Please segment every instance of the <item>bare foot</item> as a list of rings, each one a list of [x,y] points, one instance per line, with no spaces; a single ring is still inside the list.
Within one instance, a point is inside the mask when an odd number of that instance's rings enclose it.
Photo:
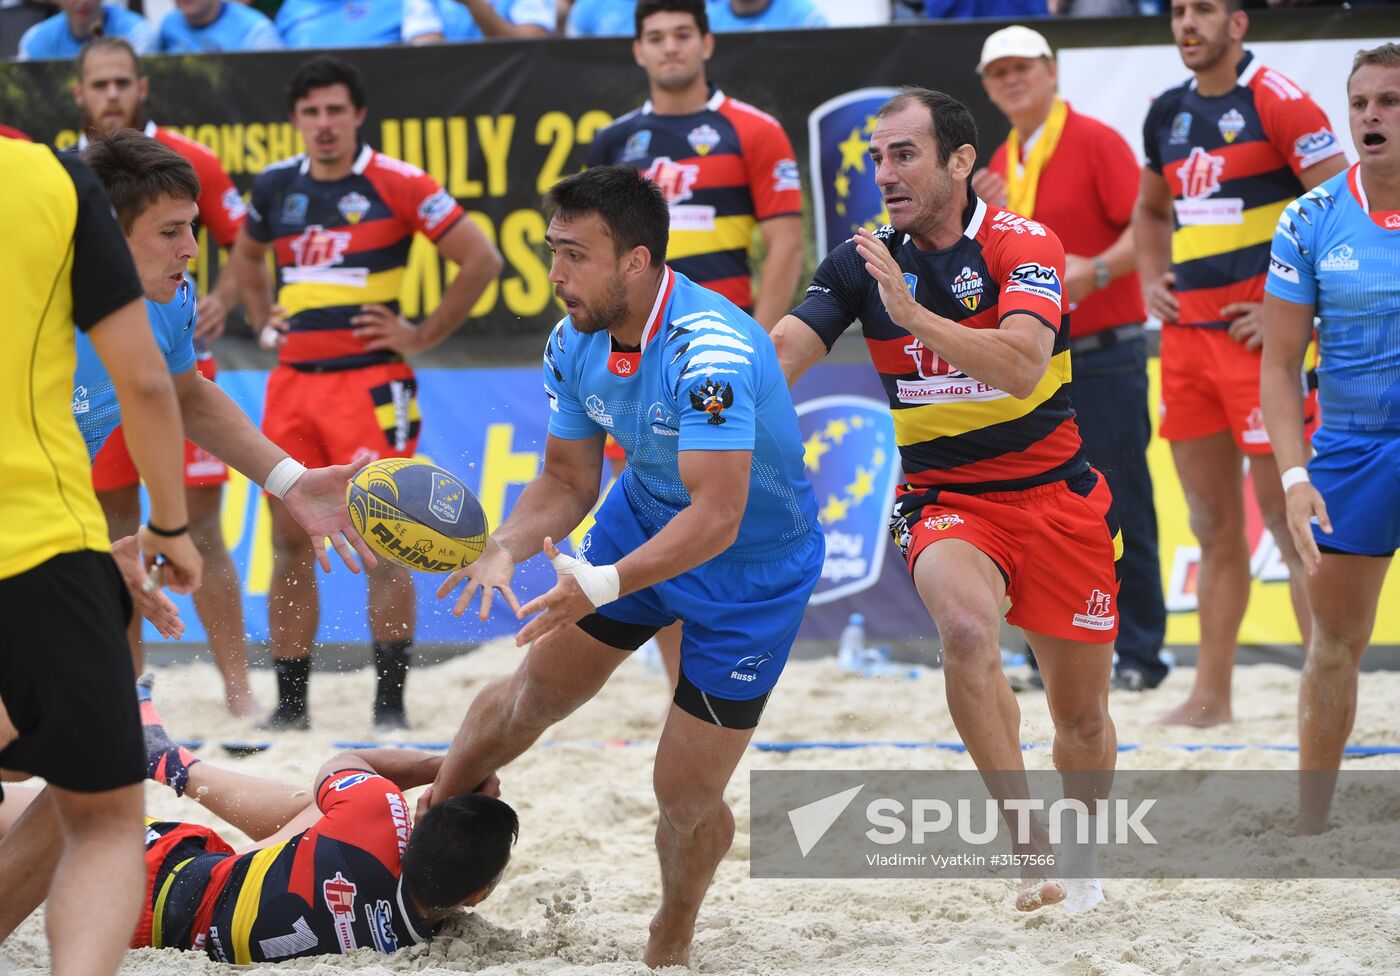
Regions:
[[[1200,728],[1205,728],[1229,723],[1233,720],[1229,703],[1200,702],[1189,698],[1157,720],[1157,724],[1166,725],[1182,725]]]
[[[1066,889],[1060,880],[1039,878],[1023,880],[1018,890],[1016,901],[1017,910],[1023,912],[1035,911],[1044,906],[1059,903],[1066,898]]]
[[[667,924],[659,911],[650,924],[650,935],[644,955],[644,963],[651,969],[671,966],[690,967],[690,950],[694,932],[693,921],[685,926]]]
[[[242,695],[227,695],[226,704],[229,714],[236,718],[243,718],[261,715],[261,708],[250,692]]]

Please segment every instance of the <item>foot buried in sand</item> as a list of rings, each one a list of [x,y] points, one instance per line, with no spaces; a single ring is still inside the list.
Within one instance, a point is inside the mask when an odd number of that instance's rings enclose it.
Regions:
[[[1232,712],[1229,704],[1201,703],[1189,699],[1168,712],[1156,721],[1160,725],[1177,725],[1204,728],[1227,724],[1232,721]]]
[[[1017,910],[1023,912],[1033,912],[1044,906],[1063,902],[1067,894],[1064,882],[1056,879],[1033,878],[1023,880],[1018,890],[1016,901]]]
[[[685,927],[685,931],[680,931],[663,920],[660,911],[651,923],[648,942],[644,955],[644,963],[651,969],[676,966],[689,968],[691,943],[693,939],[693,925]]]

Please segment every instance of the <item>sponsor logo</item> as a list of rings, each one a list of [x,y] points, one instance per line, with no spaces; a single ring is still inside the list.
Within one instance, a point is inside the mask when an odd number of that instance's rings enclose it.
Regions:
[[[1227,144],[1231,144],[1246,127],[1246,121],[1237,109],[1231,109],[1218,120],[1218,128],[1222,137]]]
[[[72,414],[79,415],[88,413],[90,408],[90,397],[88,388],[84,385],[80,385],[74,389],[71,405]]]
[[[730,679],[745,682],[752,682],[757,679],[759,669],[773,658],[771,652],[763,652],[763,653],[742,658],[736,664],[730,675]]]
[[[1221,191],[1220,178],[1225,162],[1223,157],[1213,155],[1198,147],[1193,147],[1189,157],[1177,168],[1177,174],[1182,186],[1182,195],[1188,199],[1202,199]]]
[[[427,540],[418,540],[410,544],[398,537],[390,527],[381,522],[376,522],[370,526],[370,533],[387,554],[401,560],[407,565],[430,572],[445,573],[459,568],[460,563],[436,558],[433,553],[433,544]]]
[[[917,339],[913,339],[910,343],[903,347],[903,351],[913,360],[916,371],[921,379],[928,379],[947,376],[966,377],[964,373],[960,372]]]
[[[1230,225],[1242,223],[1244,206],[1242,198],[1217,198],[1197,200],[1177,200],[1173,201],[1178,223],[1182,226],[1219,225]]]
[[[916,381],[897,379],[897,399],[903,403],[983,402],[1004,399],[1009,395],[999,388],[970,378],[960,372],[956,375]]]
[[[1074,625],[1088,629],[1101,630],[1107,630],[1113,628],[1116,618],[1111,612],[1111,605],[1112,597],[1099,589],[1095,588],[1086,602],[1086,612],[1081,614],[1075,614],[1073,620]]]
[[[293,931],[289,934],[261,940],[259,944],[265,959],[272,960],[288,958],[308,953],[318,946],[318,940],[304,915],[293,922]]]
[[[979,273],[975,271],[968,266],[964,266],[960,273],[952,280],[951,290],[960,303],[970,311],[974,311],[978,308],[984,288],[983,280]]]
[[[1180,112],[1173,120],[1170,130],[1169,143],[1175,145],[1185,144],[1189,139],[1192,118],[1189,112]]]
[[[631,134],[625,144],[620,161],[627,162],[643,158],[647,155],[651,140],[652,134],[650,130],[642,129]]]
[[[1053,267],[1048,267],[1035,262],[1026,262],[1013,269],[1008,277],[1009,284],[1005,290],[1009,293],[1018,292],[1025,293],[1051,301],[1058,307],[1061,302],[1061,285],[1057,270]]]
[[[1244,443],[1251,444],[1269,444],[1270,440],[1268,432],[1263,420],[1261,407],[1256,407],[1251,410],[1246,419],[1245,429],[1241,433],[1241,438]]]
[[[392,924],[392,910],[389,901],[381,899],[371,905],[366,903],[365,914],[373,944],[377,951],[387,954],[397,951],[399,943]]]
[[[587,552],[591,549],[592,541],[592,537],[591,532],[585,535],[574,554],[579,559],[586,561]]]
[[[342,792],[362,783],[371,778],[374,774],[367,772],[359,772],[338,779],[333,785],[333,789],[337,792]]]
[[[452,212],[456,205],[455,199],[443,188],[425,198],[420,204],[417,213],[425,228],[430,231],[434,229]]]
[[[556,393],[547,386],[545,388],[545,392],[549,402],[549,406],[551,411],[556,413],[559,412],[558,398]]]
[[[236,189],[231,187],[224,192],[221,198],[221,204],[230,220],[242,220],[248,212],[248,208],[243,199]]]
[[[734,404],[734,393],[730,384],[710,379],[691,390],[689,394],[691,404],[694,409],[709,415],[708,424],[717,426],[723,424],[727,421],[723,416],[723,412]]]
[[[965,520],[960,516],[954,513],[946,513],[930,517],[923,520],[923,524],[926,529],[937,531],[944,531],[955,526],[965,524]]]
[[[1046,237],[1047,233],[1043,225],[1031,219],[1006,211],[1001,211],[994,218],[992,224],[993,229],[1004,231],[1013,231],[1018,234],[1028,234],[1032,236]]]
[[[357,224],[371,208],[372,204],[368,198],[357,192],[352,192],[341,197],[337,204],[337,208],[346,221],[353,226]]]
[[[410,820],[404,799],[401,794],[394,792],[386,792],[385,794],[391,817],[395,826],[397,844],[400,856],[404,855],[411,830]]]
[[[663,436],[678,436],[679,418],[659,401],[653,403],[648,409],[647,417],[653,432]]]
[[[1306,134],[1296,139],[1292,150],[1299,163],[1299,169],[1305,169],[1342,151],[1335,136],[1330,129],[1325,128]]]
[[[831,294],[832,290],[829,288],[813,284],[806,287],[806,293],[809,294],[816,293],[827,294]]]
[[[298,237],[290,243],[298,268],[328,268],[341,264],[352,239],[350,232],[330,231],[319,225],[311,225]]]
[[[358,888],[354,883],[346,879],[341,872],[337,871],[334,877],[323,882],[323,895],[325,902],[333,917],[337,939],[343,951],[349,951],[358,947],[353,928],[355,916],[354,904]]]
[[[1384,221],[1384,227],[1391,230],[1400,229],[1400,212],[1391,212],[1386,214]]]
[[[801,187],[800,173],[795,160],[791,159],[782,159],[776,163],[773,170],[774,192],[800,191]]]
[[[1331,249],[1325,257],[1317,263],[1319,270],[1331,272],[1336,271],[1354,271],[1359,270],[1359,261],[1354,257],[1355,251],[1349,244],[1340,244]]]
[[[639,364],[640,352],[609,352],[608,370],[619,377],[628,377],[634,374]]]
[[[693,164],[678,164],[668,157],[662,156],[655,159],[642,175],[656,184],[669,204],[673,205],[684,202],[693,196],[693,187],[700,173],[700,166]]]
[[[159,840],[162,835],[149,826],[146,829],[145,843],[149,845]]]
[[[614,417],[607,411],[605,402],[595,394],[588,397],[585,403],[586,412],[588,417],[600,426],[611,429],[614,425]]]
[[[1297,284],[1300,280],[1297,269],[1283,261],[1271,253],[1270,258],[1270,273],[1285,281]]]
[[[280,218],[283,223],[290,224],[301,224],[305,222],[309,205],[309,199],[306,194],[294,193],[284,198]]]
[[[217,926],[211,926],[208,932],[208,942],[210,950],[218,961],[225,962],[231,961],[225,949],[222,944]],[[199,939],[196,939],[196,944],[192,947],[195,951],[199,951],[204,946],[198,945]]]
[[[464,508],[465,487],[453,477],[441,472],[434,472],[428,505],[430,511],[444,522],[455,524],[459,520]]]
[[[688,132],[687,141],[696,154],[702,157],[706,156],[722,140],[718,131],[708,124],[703,124]]]

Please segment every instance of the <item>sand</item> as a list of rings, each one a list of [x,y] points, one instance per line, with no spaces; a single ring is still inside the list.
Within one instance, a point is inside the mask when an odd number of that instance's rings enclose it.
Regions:
[[[1026,916],[1013,912],[1011,882],[992,880],[775,881],[748,878],[748,772],[752,769],[843,768],[971,768],[967,756],[948,751],[873,748],[856,751],[749,752],[727,791],[739,829],[699,918],[693,965],[701,973],[803,974],[818,973],[1058,974],[1065,976],[1400,973],[1400,881],[1105,881],[1106,902],[1072,919],[1057,907]],[[548,741],[502,771],[504,795],[521,813],[521,838],[505,881],[479,911],[452,919],[434,942],[385,957],[368,950],[259,968],[271,973],[561,973],[606,976],[647,972],[639,961],[659,892],[652,838],[656,817],[650,782],[653,745],[666,702],[661,678],[629,660],[597,699],[547,734]],[[1297,673],[1282,666],[1241,667],[1236,678],[1235,723],[1216,730],[1161,729],[1150,722],[1186,694],[1192,672],[1180,668],[1162,689],[1144,694],[1115,692],[1110,703],[1121,741],[1144,745],[1120,756],[1120,768],[1292,768],[1296,755],[1257,748],[1228,752],[1185,752],[1172,744],[1227,742],[1260,745],[1296,742]],[[844,674],[828,660],[791,663],[759,728],[759,740],[955,740],[938,670],[906,683],[871,681]],[[176,736],[209,740],[201,755],[255,774],[307,784],[336,740],[369,738],[370,674],[315,674],[312,691],[313,731],[286,735],[267,752],[240,760],[225,759],[213,742],[248,736],[246,724],[222,714],[217,676],[207,663],[159,671],[156,698]],[[414,740],[447,741],[483,681],[512,668],[520,652],[504,641],[411,676],[408,698]],[[1400,743],[1400,674],[1364,674],[1354,743]],[[122,972],[136,974],[226,972],[200,954],[148,949],[130,952]],[[0,950],[0,970],[42,973],[47,958],[40,912]],[[148,811],[156,817],[216,823],[204,809],[148,783]],[[1042,695],[1020,695],[1024,741],[1049,743],[1051,728]],[[1348,768],[1398,768],[1400,756],[1348,761]],[[259,672],[253,686],[265,704],[273,698],[271,674]],[[1026,752],[1031,768],[1050,768],[1049,749]]]

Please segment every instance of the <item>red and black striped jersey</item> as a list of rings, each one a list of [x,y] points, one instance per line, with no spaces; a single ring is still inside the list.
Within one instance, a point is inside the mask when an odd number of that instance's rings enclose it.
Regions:
[[[996,329],[1009,315],[1030,314],[1056,334],[1047,370],[1033,392],[1023,400],[965,374],[892,321],[852,240],[836,246],[819,267],[803,301],[793,312],[819,335],[829,348],[854,319],[860,318],[869,352],[888,397],[907,482],[913,485],[969,493],[1022,489],[1077,476],[1088,471],[1069,393],[1070,374],[1069,331],[1061,294],[1066,255],[1057,237],[1043,225],[1005,210],[991,208],[974,196],[963,214],[965,232],[956,244],[942,250],[923,251],[888,225],[876,233],[892,251],[917,302],[937,315],[977,329]]]
[[[314,825],[294,838],[244,854],[205,853],[156,874],[151,945],[204,951],[216,961],[243,964],[371,948],[387,953],[426,940],[433,930],[403,890],[401,859],[412,830],[406,798],[390,780],[368,771],[349,769],[330,775],[318,790],[317,803],[324,816]]]
[[[802,215],[799,174],[790,140],[775,118],[716,89],[701,112],[683,115],[656,115],[650,101],[606,127],[595,138],[588,155],[588,165],[628,165],[641,170],[660,187],[670,205],[671,219],[667,263],[688,278],[722,295],[749,312],[753,301],[748,255],[756,222],[779,216]]]
[[[1201,96],[1193,81],[1166,91],[1154,101],[1143,126],[1147,166],[1166,180],[1173,196],[1172,266],[1181,313],[1176,324],[1228,329],[1229,321],[1220,310],[1233,302],[1262,302],[1273,233],[1283,208],[1306,190],[1298,175],[1311,166],[1344,152],[1321,109],[1296,84],[1247,53],[1239,65],[1237,86],[1224,96]]]
[[[366,303],[380,303],[395,311],[414,233],[419,231],[435,243],[465,215],[454,198],[425,172],[363,145],[348,176],[325,182],[311,177],[308,159],[302,154],[269,167],[254,182],[246,226],[252,239],[274,245],[278,282],[278,300],[291,324],[279,354],[281,363],[332,369],[355,368],[399,359],[389,351],[366,352],[365,340],[354,338],[351,320]]]

